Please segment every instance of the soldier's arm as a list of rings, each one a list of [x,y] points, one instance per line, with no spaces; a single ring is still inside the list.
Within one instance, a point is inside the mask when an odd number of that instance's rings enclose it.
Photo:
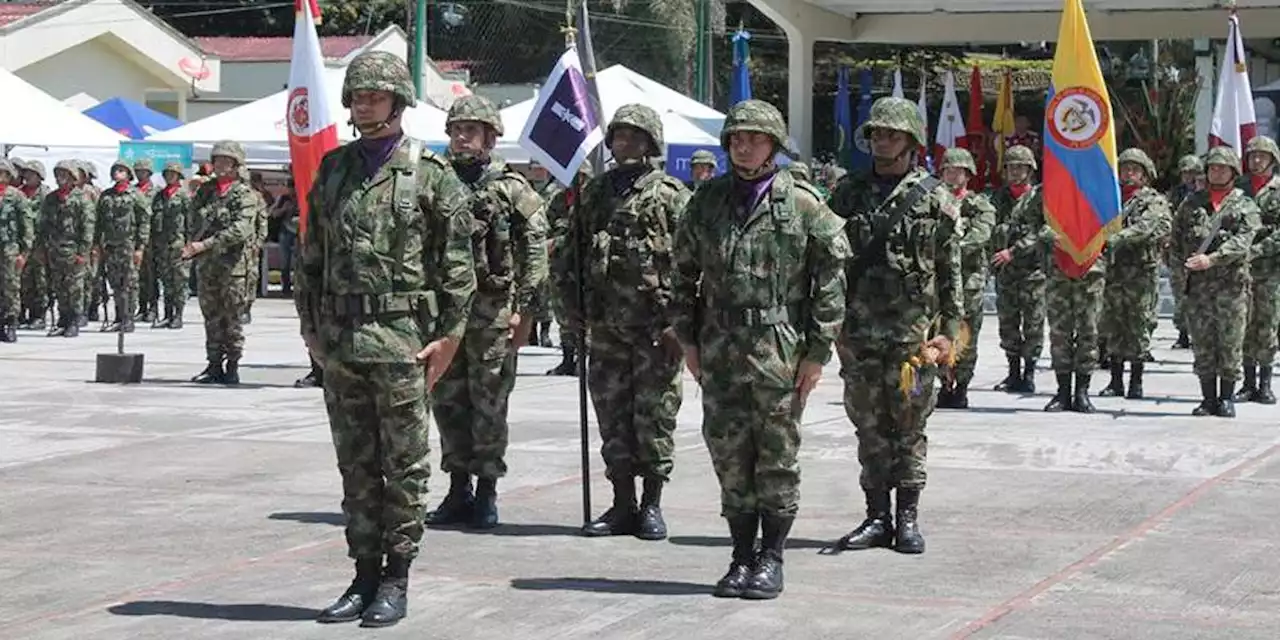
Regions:
[[[438,235],[444,240],[438,248],[439,255],[431,256],[424,246],[424,267],[427,273],[435,273],[434,279],[439,309],[438,323],[435,334],[429,339],[444,338],[461,339],[465,332],[476,287],[476,279],[471,240],[472,217],[469,208],[469,193],[454,172],[446,167],[433,167],[428,187],[431,206],[423,209],[434,217]]]
[[[589,267],[580,263],[580,256],[590,241],[590,226],[585,219],[590,213],[588,197],[594,186],[601,177],[596,177],[580,188],[578,195],[580,200],[570,207],[566,205],[564,236],[557,244],[555,252],[555,263],[553,267],[555,292],[555,297],[563,309],[566,318],[572,322],[582,320],[584,309],[583,301],[579,299],[579,279],[583,276],[578,271]]]
[[[151,234],[151,209],[149,205],[149,201],[143,194],[139,193],[135,198],[134,222],[135,230],[135,251],[144,251],[148,248]]]
[[[543,211],[544,205],[541,199],[527,183],[517,182],[513,194],[514,210],[512,220],[514,242],[513,251],[516,263],[515,300],[516,313],[527,314],[539,289],[548,277],[547,236],[547,224]]]
[[[996,210],[984,194],[972,198],[969,202],[973,212],[972,216],[968,218],[966,230],[960,242],[962,250],[967,250],[979,247],[984,247],[991,242],[993,230],[995,224]]]
[[[1242,199],[1241,203],[1235,211],[1230,212],[1234,219],[1232,232],[1212,253],[1208,254],[1212,265],[1232,265],[1249,259],[1253,240],[1261,225],[1259,210],[1252,200]]]
[[[97,206],[85,195],[69,197],[70,207],[81,222],[78,228],[77,249],[77,254],[81,256],[88,256],[97,238]]]
[[[846,299],[848,279],[846,264],[853,255],[845,228],[845,220],[836,215],[823,202],[817,202],[809,227],[806,254],[806,267],[809,287],[808,296],[808,315],[802,327],[805,344],[802,359],[824,365],[830,360],[835,342],[839,336],[846,314]]]
[[[35,224],[36,218],[32,215],[33,205],[26,196],[19,196],[16,202],[18,218],[18,236],[17,241],[19,253],[24,256],[31,253],[36,235]]]
[[[1145,203],[1141,214],[1134,223],[1111,236],[1107,242],[1115,246],[1122,246],[1129,244],[1161,241],[1168,236],[1172,228],[1172,214],[1167,199],[1158,195],[1151,198]]]
[[[1019,221],[1019,225],[1023,230],[1019,236],[1013,239],[1010,248],[1014,254],[1020,256],[1036,250],[1053,239],[1054,233],[1047,223],[1040,190],[1033,195],[1034,200],[1021,210],[1023,219]]]
[[[938,194],[937,215],[939,222],[937,229],[937,247],[935,255],[935,268],[939,308],[940,332],[950,340],[954,342],[959,334],[964,315],[963,296],[963,276],[961,258],[962,254],[960,240],[956,226],[958,218],[957,205],[952,195],[942,187],[934,191]]]
[[[1258,257],[1270,257],[1280,254],[1280,228],[1273,227],[1269,229],[1260,229],[1255,239],[1251,255]],[[1270,219],[1280,219],[1280,212],[1276,212],[1280,207],[1280,197],[1272,196],[1259,204],[1260,209],[1265,208],[1272,212]]]
[[[215,253],[223,251],[231,247],[242,246],[255,234],[255,217],[256,200],[253,196],[251,188],[246,185],[237,185],[228,205],[231,209],[233,214],[233,222],[210,237],[202,240],[206,253]]]
[[[672,250],[675,234],[690,200],[691,194],[683,185],[676,186],[673,180],[671,191],[667,199],[665,210],[659,214],[665,217],[662,234],[654,248],[655,265],[659,281],[658,286],[654,290],[655,306],[663,320],[660,324],[665,328],[672,323],[670,309],[672,298],[674,264]]]
[[[301,325],[301,334],[308,344],[317,344],[313,339],[317,332],[317,319],[316,314],[319,310],[325,264],[325,255],[328,238],[325,228],[328,222],[326,205],[320,188],[312,188],[307,196],[308,210],[308,224],[300,232],[293,279],[295,304]],[[317,173],[317,184],[322,184],[324,177],[332,174],[332,162],[326,157]]]
[[[700,212],[706,199],[706,190],[700,190],[686,204],[685,210],[677,221],[672,242],[672,290],[669,312],[672,326],[680,343],[688,347],[697,347],[700,328],[697,324],[699,301],[699,285],[702,275],[701,254],[699,246],[699,236],[696,222],[703,217]]]

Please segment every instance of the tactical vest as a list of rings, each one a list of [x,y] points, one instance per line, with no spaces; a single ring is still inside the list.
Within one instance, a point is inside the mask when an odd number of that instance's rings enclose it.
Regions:
[[[598,204],[610,207],[605,215],[591,214],[584,219],[591,221],[584,238],[586,282],[590,297],[587,311],[591,320],[614,326],[648,326],[657,320],[658,309],[636,308],[636,300],[649,298],[649,292],[660,286],[654,252],[649,241],[652,235],[665,244],[670,235],[665,214],[654,219],[643,214],[650,211],[666,211],[666,204],[655,202],[661,198],[662,190],[652,188],[659,182],[670,178],[659,170],[647,173],[636,180],[626,193],[613,195]],[[607,176],[601,176],[603,190],[612,190]],[[650,225],[659,225],[657,229],[651,232]]]
[[[472,193],[472,244],[478,291],[490,293],[508,292],[514,281],[514,261],[512,222],[512,209],[514,205],[499,186],[503,181],[519,181],[518,174],[505,167],[501,170],[486,169],[477,182],[468,186]]]

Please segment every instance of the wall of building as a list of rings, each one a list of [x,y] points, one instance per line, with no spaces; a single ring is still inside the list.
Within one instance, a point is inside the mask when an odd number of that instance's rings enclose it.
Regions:
[[[87,94],[100,102],[115,97],[121,97],[157,108],[168,107],[177,118],[179,97],[162,79],[148,72],[129,58],[121,54],[119,47],[108,43],[107,36],[85,42],[16,70],[15,74],[59,100],[65,100],[79,94]]]

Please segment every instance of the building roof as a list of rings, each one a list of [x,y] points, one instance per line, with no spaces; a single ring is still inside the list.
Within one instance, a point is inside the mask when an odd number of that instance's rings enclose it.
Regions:
[[[291,58],[293,44],[292,37],[195,37],[195,41],[205,52],[218,56],[224,60],[244,62],[255,61],[286,61]],[[376,36],[370,35],[330,36],[320,38],[321,51],[326,59],[339,59],[372,42]]]
[[[61,0],[43,0],[34,2],[8,3],[0,4],[0,27],[6,26],[11,23],[33,15],[51,7],[61,4]]]

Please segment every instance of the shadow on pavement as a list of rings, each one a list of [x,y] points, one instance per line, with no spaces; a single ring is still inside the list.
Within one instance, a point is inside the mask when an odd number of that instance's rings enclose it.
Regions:
[[[277,512],[269,515],[267,519],[285,521],[291,521],[306,524],[323,524],[337,526],[345,526],[345,519],[344,515],[340,513],[322,512]]]
[[[707,595],[713,593],[710,585],[671,581],[621,580],[602,578],[565,578],[516,578],[511,580],[511,587],[518,590],[547,591],[559,590],[604,593],[646,595]]]
[[[563,536],[579,537],[580,527],[574,526],[543,524],[509,523],[500,523],[497,527],[490,529],[472,529],[462,525],[428,525],[428,529],[436,531],[455,531],[475,535],[524,537]]]
[[[732,546],[730,538],[726,537],[704,536],[673,536],[667,539],[669,543],[681,546],[704,547],[721,547],[728,548]],[[823,549],[831,546],[834,542],[800,538],[788,538],[786,545],[786,549]]]
[[[220,604],[193,602],[163,601],[135,601],[112,606],[107,609],[112,614],[126,616],[170,616],[199,619],[212,619],[234,621],[253,621],[260,622],[313,620],[318,614],[318,610],[284,605],[260,604]]]
[[[292,383],[283,384],[242,382],[234,386],[213,384],[205,384],[195,383],[185,379],[144,378],[140,384],[144,386],[150,385],[176,387],[207,388],[219,388],[229,390],[249,390],[269,388],[295,388]],[[94,381],[85,381],[89,383],[94,383]]]

